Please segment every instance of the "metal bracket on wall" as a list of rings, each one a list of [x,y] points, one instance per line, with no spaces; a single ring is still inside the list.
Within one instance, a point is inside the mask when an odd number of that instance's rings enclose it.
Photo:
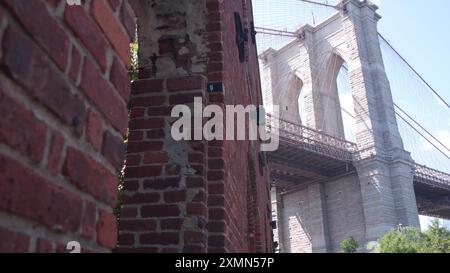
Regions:
[[[225,89],[223,82],[211,82],[207,83],[207,92],[212,93],[222,93],[226,90]]]
[[[256,39],[257,31],[255,30],[255,26],[253,20],[251,23],[251,30],[250,28],[252,43],[255,44],[256,44]]]
[[[245,53],[245,44],[248,40],[248,32],[244,30],[242,23],[241,17],[239,13],[235,11],[234,15],[236,32],[236,44],[238,49],[240,62],[242,63],[245,62],[246,58]]]

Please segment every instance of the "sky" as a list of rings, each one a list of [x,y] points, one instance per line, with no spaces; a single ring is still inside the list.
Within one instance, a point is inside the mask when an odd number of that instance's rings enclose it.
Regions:
[[[450,0],[377,0],[373,2],[380,6],[378,12],[382,17],[378,26],[379,31],[428,82],[446,101],[450,101],[450,29]],[[392,52],[386,45],[382,43],[385,64],[395,102],[407,111],[448,147],[450,147],[450,111],[432,95],[429,90]],[[254,0],[255,26],[293,31],[305,23],[314,24],[319,23],[333,13],[333,10],[305,4],[297,0]],[[405,148],[412,152],[413,157],[417,162],[443,171],[450,172],[450,162],[441,154],[437,153],[433,147],[410,129],[407,125],[399,121],[400,130],[405,143]],[[287,42],[291,38],[285,38],[265,35],[259,35],[258,46],[260,51],[270,47],[276,47]],[[352,110],[350,93],[344,90],[349,87],[346,77],[341,73],[337,82],[342,82],[341,102],[347,110]],[[343,114],[346,125],[346,135],[352,135],[351,121]],[[421,218],[422,226],[426,228],[427,218]],[[322,2],[335,3],[336,1],[316,0]],[[354,136],[349,136],[348,140],[354,140]],[[450,221],[447,225],[450,229]]]
[[[383,17],[379,23],[379,32],[386,36],[389,40],[429,83],[448,101],[450,101],[450,18],[450,1],[446,0],[431,0],[427,1],[419,0],[381,0],[378,4],[380,8],[378,13]],[[431,219],[427,217],[421,217],[421,223],[422,229],[427,229]],[[446,142],[450,144],[450,133],[446,136],[442,137]],[[450,221],[444,221],[444,225],[450,229]],[[450,124],[447,128],[450,130]]]
[[[386,36],[390,41],[433,87],[438,90],[449,102],[450,98],[450,32],[449,28],[450,24],[450,1],[446,0],[378,0],[380,9],[378,11],[382,18],[379,22],[379,32]]]

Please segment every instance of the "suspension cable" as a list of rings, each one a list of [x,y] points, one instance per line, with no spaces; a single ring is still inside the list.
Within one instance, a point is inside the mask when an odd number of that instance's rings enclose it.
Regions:
[[[450,160],[450,156],[448,155],[444,152],[425,136],[416,128],[402,116],[400,115],[396,112],[397,116],[399,117],[415,131],[421,136],[430,144],[435,148],[447,158]]]
[[[424,131],[443,147],[449,152],[450,152],[450,149],[445,145],[438,139],[426,129],[413,118],[401,108],[396,104],[394,102],[394,106],[399,110],[411,120]]]
[[[397,116],[399,117],[410,127],[421,136],[430,144],[446,157],[450,159],[449,155],[448,155],[444,152],[431,141],[422,133],[408,121],[396,111],[394,111]],[[441,145],[450,152],[450,150],[435,137],[424,128],[416,121],[411,117],[408,114],[395,104],[393,105],[397,107],[397,108],[409,118],[423,130],[428,134]],[[343,111],[347,114],[355,120],[355,116],[353,115],[348,111],[342,107],[340,107],[342,111]]]
[[[326,3],[322,3],[310,0],[296,0],[299,1],[311,4],[327,7],[332,8],[338,10],[342,10],[342,8],[338,6],[332,5]]]
[[[433,88],[431,86],[418,72],[417,70],[412,67],[412,66],[391,44],[381,33],[378,33],[378,34],[387,44],[402,60],[402,61],[406,63],[407,65],[420,79],[438,98],[441,101],[450,109],[450,103],[449,103]]]
[[[258,33],[269,35],[279,36],[290,37],[298,38],[299,37],[298,33],[287,31],[280,30],[268,28],[260,27],[255,27],[255,29],[257,32]]]

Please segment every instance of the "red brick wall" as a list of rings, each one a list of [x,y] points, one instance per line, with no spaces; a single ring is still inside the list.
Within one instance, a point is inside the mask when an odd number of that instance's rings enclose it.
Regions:
[[[114,1],[94,0],[80,7],[70,7],[62,0],[5,0],[0,3],[0,109],[1,115],[0,128],[0,252],[64,252],[68,241],[79,241],[84,251],[108,251],[116,246],[116,221],[112,211],[117,201],[117,169],[121,166],[125,149],[122,138],[127,127],[127,113],[126,106],[129,94],[129,81],[127,75],[127,67],[130,61],[129,52],[129,43],[134,33],[134,23],[130,8],[119,0]]]
[[[221,252],[272,252],[271,231],[268,227],[271,215],[267,209],[270,203],[268,172],[266,166],[260,173],[260,165],[259,154],[260,145],[258,141],[226,141],[222,143],[211,143],[208,147],[210,164],[222,166],[219,171],[215,168],[210,168],[208,173],[211,178],[223,175],[223,179],[217,181],[209,180],[209,188],[221,194],[209,194],[209,211],[210,215],[209,230],[209,250]],[[213,37],[220,37],[221,46],[219,50],[211,52],[213,63],[208,66],[208,76],[210,80],[223,79],[226,91],[224,95],[210,95],[210,103],[220,102],[226,105],[254,105],[258,106],[263,104],[261,94],[256,46],[252,41],[250,30],[252,19],[251,2],[247,0],[236,0],[234,1],[211,1],[210,10],[213,14],[210,24],[217,25],[219,17],[214,15],[220,15],[220,30],[214,33]],[[246,55],[246,62],[240,62],[236,44],[234,12],[238,12],[242,19],[243,26],[248,32],[248,41],[245,45]],[[215,60],[216,56],[221,56],[221,61],[216,63]],[[219,153],[220,157],[215,157]]]
[[[140,62],[140,79],[132,84],[130,139],[128,147],[124,205],[120,225],[120,250],[126,252],[263,252],[272,251],[270,230],[268,226],[270,219],[267,168],[260,174],[259,143],[255,141],[251,146],[249,141],[186,141],[175,143],[170,134],[170,126],[175,119],[167,117],[175,104],[192,104],[194,96],[204,97],[204,104],[261,105],[261,101],[256,48],[252,42],[247,43],[247,61],[241,64],[236,46],[234,12],[239,12],[244,19],[245,27],[249,29],[251,18],[251,3],[239,0],[229,1],[207,0],[201,1],[185,0],[189,5],[177,5],[170,8],[170,3],[160,0],[153,3],[152,12],[144,12],[139,16]],[[226,90],[224,94],[208,94],[205,87],[207,82],[222,82]],[[160,29],[167,29],[169,34],[160,34]],[[193,3],[197,5],[195,9],[189,8]]]
[[[240,12],[247,29],[251,18],[249,1],[185,0],[176,4],[164,0],[154,0],[154,5],[145,7],[149,1],[103,0],[83,1],[83,5],[69,7],[63,0],[4,0],[0,4],[0,180],[0,251],[35,252],[64,252],[68,241],[80,241],[84,251],[109,251],[116,247],[117,229],[113,210],[117,202],[117,172],[121,167],[125,153],[123,136],[129,125],[130,132],[126,156],[127,163],[125,189],[119,229],[119,251],[135,252],[263,252],[271,250],[268,208],[269,202],[267,169],[260,170],[259,142],[175,141],[170,137],[170,126],[176,119],[169,117],[172,106],[178,104],[192,105],[194,95],[202,97],[204,104],[261,104],[256,48],[251,42],[247,42],[247,62],[239,62],[235,39],[234,12]],[[129,42],[134,38],[135,18],[132,7],[141,12],[138,16],[140,47],[140,80],[134,82],[130,91],[127,70],[130,61]],[[206,83],[222,81],[226,90],[224,94],[207,94]],[[127,103],[132,109],[128,124]]]

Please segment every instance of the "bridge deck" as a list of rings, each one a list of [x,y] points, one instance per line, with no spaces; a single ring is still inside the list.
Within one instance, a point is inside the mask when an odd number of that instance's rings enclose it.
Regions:
[[[268,131],[273,134],[277,132],[280,140],[280,146],[278,150],[269,154],[269,159],[272,179],[288,190],[303,184],[322,179],[335,177],[355,172],[354,162],[356,157],[357,144],[328,135],[316,130],[284,120],[275,119],[268,115]],[[439,171],[416,163],[414,177],[414,184],[419,211],[422,215],[438,216],[450,219],[450,174]]]

